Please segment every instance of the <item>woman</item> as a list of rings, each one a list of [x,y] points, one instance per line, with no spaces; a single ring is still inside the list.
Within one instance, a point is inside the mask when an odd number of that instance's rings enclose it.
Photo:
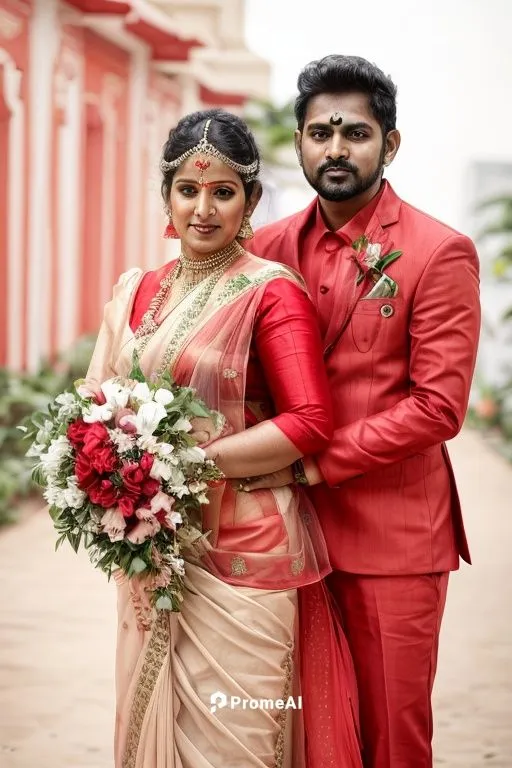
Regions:
[[[238,241],[250,236],[249,218],[260,197],[258,150],[243,121],[218,109],[188,115],[171,131],[162,156],[163,192],[170,220],[165,235],[181,238],[181,258],[154,272],[131,271],[122,277],[109,304],[87,377],[97,380],[128,373],[135,348],[146,376],[170,368],[177,383],[194,387],[211,408],[224,413],[227,426],[219,437],[207,421],[199,425],[208,455],[216,461],[228,481],[210,493],[210,504],[204,508],[203,528],[211,531],[206,547],[188,553],[185,597],[180,615],[162,612],[145,622],[141,584],[118,577],[117,717],[115,755],[117,768],[321,768],[356,768],[361,765],[354,714],[356,707],[352,671],[339,624],[331,609],[321,580],[330,570],[319,526],[298,486],[245,494],[243,479],[278,470],[322,448],[331,437],[331,414],[315,314],[299,277],[282,266],[264,261],[244,250]],[[213,706],[215,693],[247,700],[279,700],[302,696],[303,709],[270,709],[241,704],[236,708]]]

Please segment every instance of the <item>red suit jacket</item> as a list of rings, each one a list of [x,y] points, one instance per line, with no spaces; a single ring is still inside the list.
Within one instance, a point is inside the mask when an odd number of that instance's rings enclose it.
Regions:
[[[371,243],[381,243],[383,255],[399,249],[404,253],[383,271],[399,285],[396,298],[364,299],[373,284],[369,275],[357,285],[358,266],[350,246],[343,250],[342,278],[335,287],[334,310],[324,341],[326,362],[335,412],[335,435],[329,448],[317,457],[326,482],[310,489],[328,544],[333,568],[359,574],[410,574],[440,572],[458,568],[460,555],[469,563],[470,559],[455,482],[444,441],[454,437],[462,426],[466,412],[480,329],[478,256],[470,239],[402,201],[387,182],[366,231]],[[306,210],[260,229],[248,247],[256,254],[300,270],[299,259],[305,228],[317,204],[316,199]]]

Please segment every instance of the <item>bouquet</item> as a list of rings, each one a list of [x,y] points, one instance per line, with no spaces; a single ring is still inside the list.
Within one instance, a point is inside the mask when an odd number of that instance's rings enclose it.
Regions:
[[[37,458],[32,477],[42,487],[58,535],[56,549],[67,539],[75,551],[83,544],[93,564],[111,576],[113,569],[121,569],[128,577],[143,576],[153,605],[159,610],[180,611],[185,573],[183,548],[205,536],[201,524],[201,506],[208,503],[207,488],[223,483],[223,475],[191,437],[193,418],[210,418],[218,431],[222,428],[223,417],[207,408],[191,388],[177,386],[167,373],[153,381],[146,381],[135,356],[133,368],[127,379],[113,378],[101,384],[101,393],[91,394],[83,380],[75,382],[75,391],[59,394],[46,411],[35,413],[23,428],[32,443],[27,455]]]

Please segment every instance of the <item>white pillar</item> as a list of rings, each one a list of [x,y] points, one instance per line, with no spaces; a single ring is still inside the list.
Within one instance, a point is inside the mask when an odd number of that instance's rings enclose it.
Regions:
[[[140,252],[142,241],[142,230],[144,214],[145,171],[142,166],[144,154],[142,147],[146,145],[145,120],[149,80],[149,50],[145,45],[132,53],[129,84],[128,129],[127,158],[126,221],[126,251],[125,264],[127,269],[136,266],[142,266],[142,260],[143,256]]]
[[[63,112],[63,122],[58,131],[58,153],[56,160],[58,167],[58,256],[58,280],[57,345],[59,350],[67,350],[76,341],[78,326],[79,300],[78,285],[80,269],[80,227],[81,207],[83,203],[80,188],[83,183],[81,177],[81,145],[83,74],[80,58],[68,52],[58,79],[58,92],[59,106]]]
[[[49,277],[51,231],[50,226],[50,165],[52,146],[52,122],[53,70],[57,51],[59,32],[57,10],[57,0],[33,0],[29,34],[29,182],[28,197],[29,203],[28,236],[28,337],[27,341],[29,370],[36,370],[49,349],[49,337],[51,289]]]
[[[24,159],[24,134],[25,128],[24,105],[20,94],[22,75],[11,58],[4,50],[0,49],[0,62],[3,73],[3,91],[6,104],[11,114],[9,121],[9,155],[7,161],[7,184],[8,196],[7,227],[8,279],[7,292],[8,314],[7,366],[15,371],[21,368],[24,342],[22,337],[23,285],[23,248],[22,238],[24,226],[23,215],[23,201],[25,170]]]

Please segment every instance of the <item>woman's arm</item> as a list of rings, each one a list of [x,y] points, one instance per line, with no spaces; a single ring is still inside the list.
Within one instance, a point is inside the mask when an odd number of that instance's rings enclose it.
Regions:
[[[303,456],[315,453],[327,446],[333,430],[330,398],[322,354],[322,348],[315,309],[302,288],[284,277],[273,281],[267,285],[256,319],[253,339],[258,357],[275,406],[276,417],[236,434],[219,440],[207,447],[208,456],[215,460],[227,477],[252,477],[276,471],[288,466]]]

